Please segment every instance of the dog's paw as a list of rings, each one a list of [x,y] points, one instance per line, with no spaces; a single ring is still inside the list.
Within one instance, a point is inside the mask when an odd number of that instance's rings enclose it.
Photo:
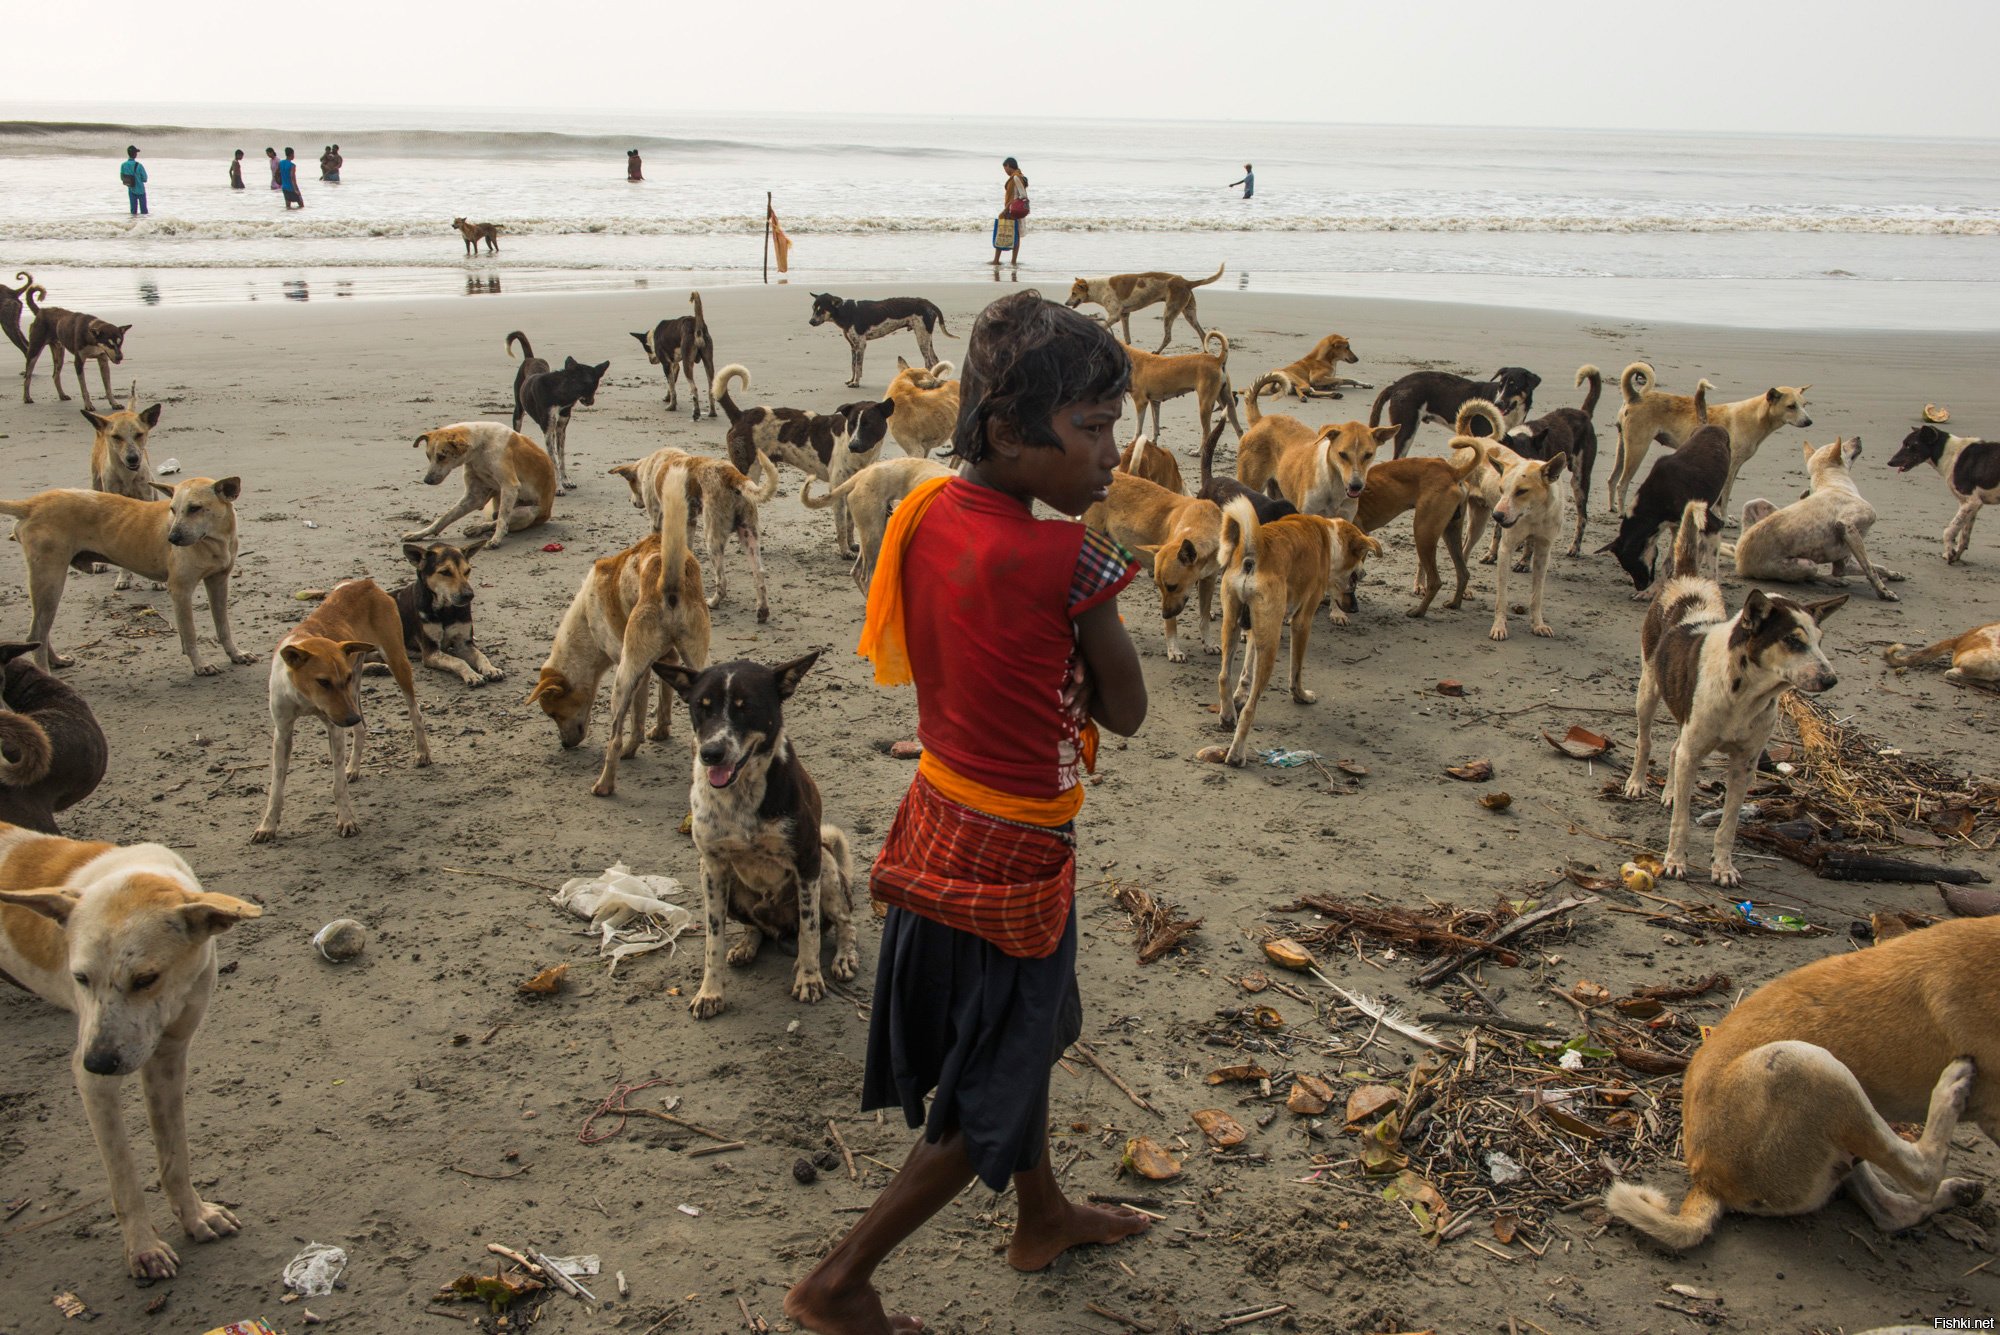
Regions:
[[[179,1216],[182,1227],[189,1237],[202,1242],[214,1241],[239,1231],[240,1225],[236,1216],[224,1206],[197,1200],[193,1212]]]
[[[335,831],[338,837],[345,838],[352,837],[358,834],[359,829],[358,822],[350,817],[337,817],[335,824]]]
[[[761,949],[761,937],[747,934],[740,937],[729,947],[725,957],[730,966],[739,968],[747,966],[755,961]]]
[[[427,768],[433,764],[433,758],[426,749],[417,753],[413,759],[413,768]]]
[[[174,1278],[177,1272],[179,1258],[173,1248],[155,1234],[153,1240],[149,1245],[127,1248],[128,1272],[136,1279],[150,1281]]]
[[[769,622],[770,614],[768,605],[760,605],[757,614],[757,620],[760,624]]]
[[[850,944],[836,951],[830,966],[833,975],[837,980],[845,982],[855,977],[859,969],[858,949]]]
[[[711,991],[705,988],[698,992],[689,1005],[690,1014],[697,1020],[709,1019],[721,1014],[725,1007],[724,995],[719,991]]]
[[[232,662],[238,665],[248,665],[256,661],[255,656],[247,652],[239,651],[230,651],[228,656]]]
[[[506,678],[505,670],[496,666],[490,666],[480,674],[484,682],[499,682]]]
[[[1879,600],[1887,602],[1897,602],[1901,601],[1900,596],[1891,590],[1884,588],[1879,591],[1878,596]]]
[[[1685,880],[1687,872],[1687,864],[1684,856],[1679,856],[1669,853],[1662,863],[1662,875],[1670,879],[1679,880]]]
[[[1947,1208],[1971,1206],[1980,1202],[1985,1194],[1984,1184],[1972,1178],[1949,1178],[1940,1183],[1937,1199]]]
[[[221,675],[222,669],[220,665],[209,663],[194,665],[193,674],[199,677],[217,676]]]
[[[1532,631],[1535,636],[1546,638],[1553,638],[1555,634],[1552,627],[1545,623],[1532,626]]]
[[[251,840],[252,844],[261,844],[273,842],[277,832],[276,827],[267,828],[260,826],[252,833]]]
[[[1315,704],[1318,698],[1316,692],[1301,687],[1293,689],[1292,696],[1295,702],[1303,704]]]
[[[712,610],[720,606],[723,594],[719,591],[704,600],[706,606]]]
[[[1941,1098],[1955,1115],[1963,1112],[1969,1099],[1977,1073],[1972,1059],[1961,1057],[1946,1067],[1934,1092],[1934,1104]]]
[[[1711,870],[1711,882],[1720,887],[1730,888],[1742,886],[1742,875],[1731,863],[1716,863]]]
[[[1502,622],[1496,621],[1489,630],[1489,639],[1496,641],[1506,641],[1509,637],[1508,627]]]
[[[1167,660],[1172,663],[1184,663],[1188,661],[1188,655],[1185,650],[1176,646],[1166,650]]]
[[[615,780],[600,778],[591,788],[591,795],[598,797],[611,797],[615,795],[616,788]],[[630,752],[625,754],[629,758]]]
[[[1497,564],[1497,554],[1490,553],[1485,556],[1481,557],[1479,563],[1483,565],[1493,565]]]
[[[802,971],[796,975],[791,990],[794,999],[807,1004],[816,1004],[825,996],[825,982],[819,971],[815,970],[808,974]]]
[[[1630,774],[1624,781],[1622,791],[1625,798],[1629,800],[1639,800],[1645,796],[1647,785],[1645,773]]]
[[[460,676],[462,682],[468,689],[477,689],[483,687],[488,679],[475,672],[469,671]]]
[[[1203,643],[1202,647],[1204,654],[1212,656],[1219,656],[1221,651],[1220,643],[1214,644]]]

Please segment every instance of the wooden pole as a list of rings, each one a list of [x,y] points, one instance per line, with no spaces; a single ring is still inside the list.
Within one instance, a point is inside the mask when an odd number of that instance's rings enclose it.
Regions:
[[[764,231],[763,282],[768,284],[771,221],[772,213],[772,195],[767,190],[767,207]]]

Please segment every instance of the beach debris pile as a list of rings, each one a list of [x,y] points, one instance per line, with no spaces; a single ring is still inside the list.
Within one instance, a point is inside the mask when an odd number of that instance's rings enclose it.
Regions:
[[[1134,930],[1139,964],[1150,964],[1179,947],[1185,938],[1201,927],[1203,919],[1185,917],[1173,903],[1162,896],[1155,896],[1135,883],[1114,881],[1109,882],[1112,898],[1130,917]]]

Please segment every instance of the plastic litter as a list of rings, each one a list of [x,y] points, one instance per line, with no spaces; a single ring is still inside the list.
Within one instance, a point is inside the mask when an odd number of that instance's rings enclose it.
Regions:
[[[305,1297],[325,1296],[333,1293],[335,1284],[347,1264],[347,1253],[337,1246],[309,1242],[283,1269],[282,1278],[286,1288]]]
[[[1701,826],[1714,825],[1720,821],[1723,807],[1717,807],[1695,816],[1695,824]],[[1761,814],[1753,804],[1745,804],[1739,808],[1738,816],[1740,820],[1757,820]]]
[[[274,1328],[261,1319],[252,1318],[247,1320],[234,1322],[207,1331],[203,1335],[279,1335]]]
[[[1295,768],[1324,759],[1319,753],[1310,750],[1273,748],[1259,751],[1257,756],[1266,765],[1282,768]]]
[[[182,466],[177,458],[170,457],[155,469],[156,475],[165,476],[176,474],[181,471]]]
[[[1778,931],[1804,931],[1808,926],[1803,919],[1791,914],[1759,914],[1749,900],[1738,902],[1735,907],[1747,923]]]
[[[559,542],[550,542],[543,545],[540,550],[547,553],[561,553],[564,549],[564,545]]]
[[[308,519],[303,521],[304,527],[308,529],[318,529],[320,526],[316,521]]]
[[[1502,1151],[1492,1151],[1486,1157],[1486,1166],[1490,1177],[1496,1185],[1506,1185],[1521,1179],[1525,1173],[1524,1167]]]
[[[695,922],[693,913],[668,899],[683,896],[684,888],[672,877],[634,875],[626,865],[617,861],[596,877],[571,879],[549,898],[552,903],[589,922],[600,935],[600,955],[609,959],[612,974],[622,959],[672,946],[679,935]]]
[[[581,1276],[597,1276],[601,1270],[601,1260],[597,1254],[584,1254],[580,1255],[545,1258],[553,1268],[573,1278]]]

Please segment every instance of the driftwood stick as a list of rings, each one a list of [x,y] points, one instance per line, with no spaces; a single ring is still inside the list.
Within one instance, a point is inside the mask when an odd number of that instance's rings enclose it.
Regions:
[[[1141,1335],[1149,1335],[1156,1330],[1155,1326],[1147,1324],[1104,1307],[1093,1301],[1086,1301],[1085,1306],[1087,1310],[1115,1323],[1124,1328],[1137,1332]]]
[[[844,1162],[850,1182],[858,1180],[858,1174],[853,1155],[833,1120],[829,1119],[826,1124],[829,1133]]]
[[[1086,1042],[1077,1039],[1072,1048],[1138,1107],[1164,1119],[1164,1113],[1135,1091],[1111,1069]]]
[[[686,1152],[686,1157],[693,1158],[746,1149],[746,1142],[740,1141],[715,1143],[695,1148]]]
[[[1522,934],[1552,919],[1598,901],[1596,895],[1580,898],[1570,897],[1554,904],[1517,917],[1485,937],[1481,946],[1430,966],[1416,976],[1418,986],[1431,987],[1488,953],[1493,947]]]

